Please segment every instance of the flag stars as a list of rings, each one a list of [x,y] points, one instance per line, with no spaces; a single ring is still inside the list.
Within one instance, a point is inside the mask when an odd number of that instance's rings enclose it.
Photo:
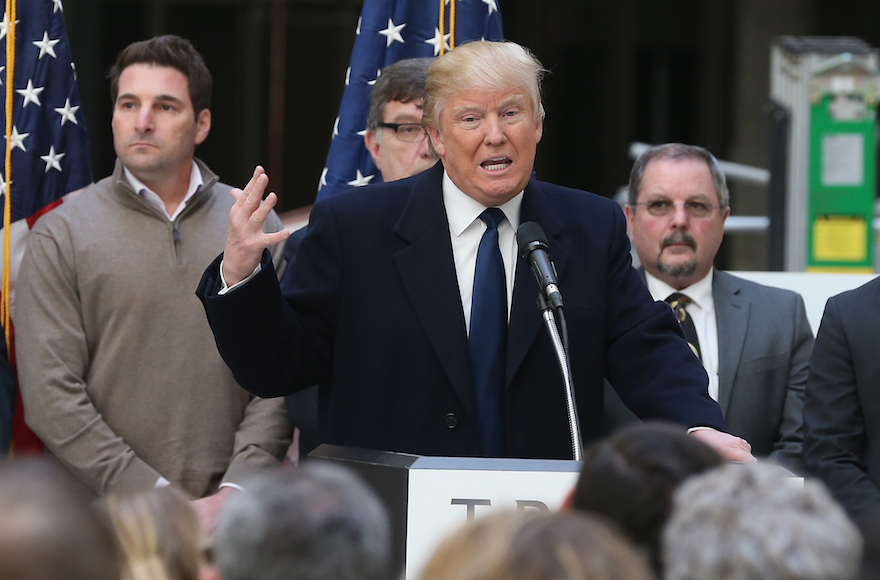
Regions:
[[[356,30],[356,35],[360,35],[361,31],[361,29],[362,17],[359,17],[358,20]]]
[[[390,17],[389,19],[387,28],[378,32],[387,38],[386,48],[390,47],[393,42],[397,41],[404,44],[405,42],[400,32],[406,25],[406,24],[395,25]]]
[[[67,154],[63,153],[55,153],[54,146],[50,146],[49,154],[39,157],[46,163],[46,167],[43,173],[48,173],[50,169],[54,169],[60,172],[63,172],[59,161]]]
[[[24,145],[24,141],[31,133],[18,133],[17,127],[13,126],[10,138],[10,150],[18,148],[25,152],[27,151]]]
[[[367,82],[367,85],[372,86],[376,83],[378,79],[381,74],[381,69],[377,70],[376,78],[374,80],[370,81]]]
[[[0,23],[0,39],[2,39],[6,36],[8,29],[9,23],[8,18],[8,14],[4,13],[3,19]],[[15,24],[17,25],[20,21],[16,19]]]
[[[60,108],[56,108],[53,110],[61,115],[61,125],[62,127],[68,120],[74,124],[78,124],[76,117],[76,113],[80,107],[78,106],[72,106],[69,99],[66,99],[64,107]]]
[[[440,33],[439,28],[435,27],[435,34],[433,38],[425,40],[424,42],[433,46],[434,52],[434,56],[439,56],[441,44],[446,51],[450,50],[449,42],[450,34],[442,35],[442,38]]]
[[[497,12],[498,10],[496,0],[481,0],[487,5],[488,9],[488,13],[490,16],[493,12],[493,11]]]
[[[55,12],[59,12],[59,11],[63,13],[63,9],[62,0],[53,0],[54,4],[53,15]]]
[[[350,82],[351,69],[350,65],[346,70],[345,77],[345,83],[344,81],[345,86],[348,86]]]
[[[34,41],[31,43],[40,49],[40,53],[38,57],[38,60],[47,54],[54,58],[58,58],[53,47],[60,42],[60,39],[50,40],[47,32],[45,32],[41,41]]]
[[[31,79],[29,79],[25,89],[16,90],[16,92],[24,97],[22,108],[24,108],[31,102],[35,103],[38,107],[42,105],[39,99],[39,94],[44,91],[44,87],[34,87]]]
[[[328,168],[324,167],[320,177],[319,179],[318,190],[320,191],[321,188],[326,187],[328,183],[327,180]]]
[[[335,118],[331,139],[332,139],[339,135],[339,128],[340,118],[337,116],[336,120]]]
[[[0,66],[0,85],[4,84],[3,83],[3,78],[2,74],[6,69],[6,67],[4,66]]]
[[[357,170],[355,179],[351,181],[347,182],[347,185],[354,187],[360,187],[368,185],[374,176],[372,175],[365,176],[358,170]]]

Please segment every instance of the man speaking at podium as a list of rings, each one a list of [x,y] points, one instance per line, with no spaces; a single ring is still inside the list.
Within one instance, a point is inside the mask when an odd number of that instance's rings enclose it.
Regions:
[[[264,248],[283,240],[287,233],[264,234],[259,227],[277,200],[273,193],[260,203],[269,179],[259,167],[243,191],[237,191],[225,252],[207,269],[198,289],[221,353],[241,386],[262,397],[276,396],[319,383],[319,442],[426,455],[571,459],[572,454],[563,383],[552,344],[536,306],[538,287],[528,265],[518,260],[515,233],[521,223],[535,222],[544,229],[566,303],[572,375],[584,441],[601,435],[603,379],[606,375],[627,405],[641,418],[661,418],[699,429],[692,432],[732,459],[751,460],[748,443],[723,432],[725,426],[719,407],[707,394],[707,375],[689,349],[668,306],[653,302],[631,264],[624,217],[617,204],[597,196],[531,179],[537,144],[542,137],[544,112],[540,100],[541,65],[527,50],[513,43],[472,42],[439,57],[428,73],[422,120],[441,163],[411,178],[349,191],[316,204],[290,276],[289,290],[283,297]]]

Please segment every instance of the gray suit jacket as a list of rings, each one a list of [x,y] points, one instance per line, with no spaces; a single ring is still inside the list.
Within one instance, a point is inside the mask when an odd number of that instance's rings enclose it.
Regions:
[[[798,474],[806,472],[802,456],[803,440],[803,400],[813,340],[802,297],[794,292],[765,286],[739,278],[723,271],[715,270],[713,281],[719,352],[719,402],[730,432],[749,441],[755,455],[768,457]],[[609,433],[622,425],[636,420],[606,384],[605,431]]]

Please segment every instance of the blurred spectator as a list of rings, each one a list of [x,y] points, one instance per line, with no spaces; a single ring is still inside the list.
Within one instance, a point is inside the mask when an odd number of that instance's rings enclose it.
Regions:
[[[122,580],[196,580],[202,568],[206,563],[206,537],[197,518],[187,500],[180,494],[169,487],[135,494],[110,494],[106,500],[106,505],[119,542],[122,558]]]
[[[653,578],[648,566],[628,541],[598,520],[584,514],[566,513],[547,513],[532,510],[524,512],[508,512],[492,514],[469,523],[452,534],[438,547],[421,574],[420,580],[647,580]]]
[[[666,580],[852,580],[857,572],[862,543],[859,532],[820,481],[807,479],[803,484],[787,477],[779,467],[764,464],[746,465],[731,464],[693,478],[683,484],[675,494],[673,511],[663,537]]]
[[[18,459],[0,463],[0,577],[4,580],[118,580],[119,574],[116,547],[111,529],[93,508],[84,490],[62,470],[37,459]]]
[[[630,425],[609,437],[586,448],[581,474],[571,499],[571,506],[576,510],[598,514],[614,522],[636,545],[644,550],[657,574],[661,575],[660,535],[671,511],[673,491],[688,477],[722,465],[722,459],[713,449],[687,434],[683,428],[658,422]]]
[[[292,578],[299,580],[390,580],[390,528],[387,514],[376,496],[357,476],[339,467],[312,461],[297,469],[283,470],[258,478],[247,486],[248,492],[234,495],[221,512],[214,539],[214,566],[210,566],[204,580],[280,580]]]

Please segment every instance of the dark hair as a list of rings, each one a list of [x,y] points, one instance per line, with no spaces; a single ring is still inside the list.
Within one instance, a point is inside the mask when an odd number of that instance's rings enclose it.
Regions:
[[[611,436],[592,445],[585,452],[583,467],[575,489],[572,504],[574,509],[604,516],[617,524],[630,539],[645,550],[656,572],[660,571],[660,538],[662,530],[671,513],[673,492],[686,478],[723,464],[722,459],[713,449],[686,433],[683,427],[657,422],[627,426]]]
[[[367,130],[377,130],[384,117],[385,106],[388,102],[397,101],[405,103],[424,97],[427,72],[434,59],[430,58],[413,58],[401,60],[387,66],[382,70],[371,91],[367,124]]]
[[[649,147],[636,160],[630,174],[628,202],[631,207],[637,203],[643,176],[648,164],[654,160],[666,160],[673,161],[688,160],[705,161],[711,173],[715,189],[722,209],[729,206],[729,192],[726,182],[726,178],[718,163],[717,159],[707,150],[700,146],[677,143],[668,143]]]
[[[212,77],[202,57],[188,40],[172,35],[164,35],[131,44],[121,51],[109,74],[112,103],[115,103],[118,95],[119,79],[122,73],[127,67],[137,64],[150,64],[174,68],[178,70],[187,77],[189,92],[196,117],[203,109],[209,109],[213,84]]]

